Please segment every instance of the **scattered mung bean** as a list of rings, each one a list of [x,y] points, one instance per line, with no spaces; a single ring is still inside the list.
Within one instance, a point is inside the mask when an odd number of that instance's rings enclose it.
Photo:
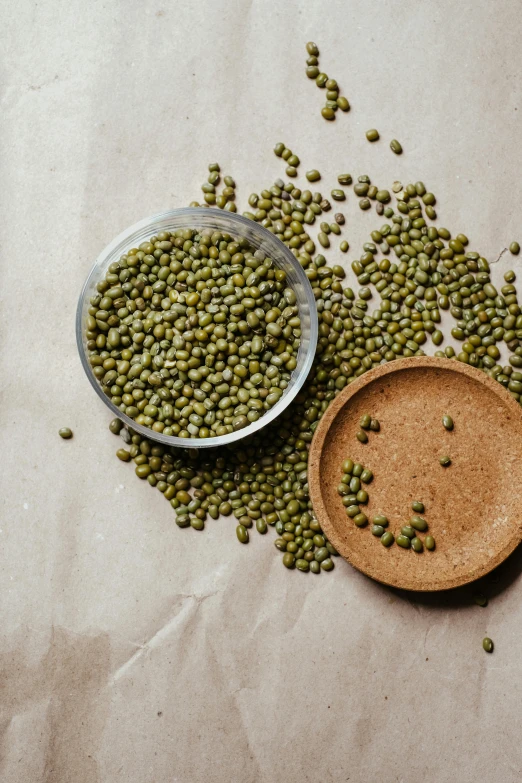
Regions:
[[[418,531],[422,532],[427,530],[428,526],[426,520],[419,516],[415,515],[410,519],[410,523],[411,527]]]
[[[494,648],[494,644],[492,640],[488,637],[484,637],[482,644],[484,650],[488,653],[492,653]]]
[[[442,418],[442,422],[445,429],[449,431],[453,430],[454,426],[454,423],[452,417],[448,415],[444,415]]]
[[[381,537],[381,542],[385,547],[389,547],[394,543],[395,539],[394,535],[389,531],[386,531]]]
[[[360,420],[359,424],[362,429],[366,430],[370,429],[371,421],[371,416],[368,414],[364,414]]]
[[[424,547],[423,543],[421,539],[417,537],[415,537],[411,539],[411,547],[416,553],[420,553],[423,552]]]
[[[313,182],[317,181],[321,179],[321,175],[319,171],[315,169],[313,169],[306,172],[306,177],[308,181]]]

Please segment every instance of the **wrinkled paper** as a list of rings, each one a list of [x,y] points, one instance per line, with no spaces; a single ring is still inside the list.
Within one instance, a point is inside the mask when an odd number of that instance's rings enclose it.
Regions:
[[[318,167],[326,196],[341,172],[366,173],[381,187],[420,179],[437,194],[438,224],[469,235],[471,244],[491,260],[495,283],[509,267],[522,268],[505,250],[513,238],[522,241],[520,22],[517,2],[329,2],[248,0],[36,3],[24,0],[2,7],[2,158],[0,411],[2,455],[0,514],[2,625],[0,633],[0,779],[6,783],[330,783],[431,783],[520,782],[522,767],[520,738],[522,589],[519,551],[501,569],[497,583],[486,583],[489,607],[474,606],[470,588],[431,597],[402,593],[375,584],[338,558],[333,574],[305,575],[283,569],[270,532],[239,546],[231,519],[209,520],[204,532],[178,529],[168,503],[113,455],[120,442],[106,429],[111,416],[85,379],[75,345],[74,322],[77,296],[96,256],[121,230],[144,217],[200,198],[208,163],[216,161],[237,180],[240,204],[285,173],[271,149],[282,140],[301,158],[301,172]],[[322,69],[338,80],[353,109],[330,124],[319,116],[325,95],[305,76],[306,40],[319,43]],[[334,260],[348,265],[383,218],[360,211],[352,190],[341,209],[351,252]],[[486,633],[496,641],[494,655],[484,655],[480,644]],[[382,140],[369,145],[364,131],[377,126]],[[396,136],[405,152],[397,158],[387,146]],[[71,442],[57,437],[61,425],[75,430]]]

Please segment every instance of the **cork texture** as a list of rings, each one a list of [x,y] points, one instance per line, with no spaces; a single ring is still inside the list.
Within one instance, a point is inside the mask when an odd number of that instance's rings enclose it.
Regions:
[[[479,370],[453,361],[428,357],[414,357],[378,367],[347,387],[331,405],[319,423],[311,448],[309,476],[311,498],[319,521],[337,550],[356,568],[379,582],[408,590],[425,591],[444,590],[466,584],[486,574],[504,560],[522,540],[522,413],[519,405],[500,384]],[[412,517],[412,501],[423,501],[430,533],[436,538],[436,551],[418,554],[395,545],[387,550],[367,527],[358,529],[347,515],[336,489],[342,477],[341,464],[347,457],[372,469],[375,478],[367,488],[370,502],[364,510],[370,520],[375,514],[387,515],[394,535]],[[361,444],[356,438],[361,416],[366,413],[380,420],[381,432],[369,432],[369,443]],[[454,430],[450,432],[441,425],[444,413],[453,416]],[[439,457],[449,455],[453,463],[447,469],[439,465]]]

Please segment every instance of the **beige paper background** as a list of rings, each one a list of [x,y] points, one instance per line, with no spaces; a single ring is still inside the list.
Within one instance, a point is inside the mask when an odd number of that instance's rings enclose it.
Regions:
[[[522,241],[521,40],[520,5],[515,0],[414,2],[221,1],[11,2],[1,8],[2,69],[0,430],[2,462],[0,504],[0,731],[0,779],[8,783],[298,783],[512,782],[521,780],[521,554],[505,564],[486,610],[472,605],[469,588],[450,595],[423,597],[391,591],[369,581],[338,558],[334,573],[316,578],[284,570],[269,534],[243,547],[236,543],[233,520],[209,521],[205,533],[178,530],[169,505],[113,456],[118,442],[106,429],[110,417],[83,375],[75,347],[74,316],[78,292],[95,257],[114,235],[140,218],[197,199],[208,161],[216,160],[237,179],[241,201],[284,173],[271,149],[283,139],[302,158],[302,171],[317,166],[329,191],[338,172],[368,173],[383,186],[422,178],[438,196],[439,223],[464,233],[492,261],[514,237]],[[337,79],[354,108],[331,125],[320,118],[321,94],[304,75],[304,43],[315,39],[323,52],[320,66]],[[360,212],[351,194],[345,208],[351,260],[379,218]],[[486,632],[496,640],[495,655],[484,655],[480,643]],[[363,131],[378,126],[384,141],[370,146]],[[56,433],[64,424],[74,428],[74,440],[63,443]],[[406,151],[399,159],[386,146],[395,135]],[[495,269],[495,281],[513,260],[505,255]]]

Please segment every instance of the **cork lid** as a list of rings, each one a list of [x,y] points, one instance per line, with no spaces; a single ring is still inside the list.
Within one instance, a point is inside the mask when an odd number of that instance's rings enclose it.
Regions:
[[[382,583],[409,590],[432,591],[452,588],[474,581],[500,564],[522,541],[522,408],[498,382],[479,370],[455,361],[430,357],[414,357],[382,365],[358,378],[338,395],[322,417],[312,443],[309,462],[309,488],[314,510],[324,531],[341,555],[362,572]],[[337,491],[342,475],[342,461],[349,458],[371,469],[375,479],[368,485],[369,503],[364,509],[369,519],[382,513],[391,521],[388,529],[396,535],[414,513],[410,505],[415,499],[425,504],[424,516],[436,541],[436,550],[417,553],[393,545],[387,550],[371,532],[370,525],[359,529],[347,515]],[[360,419],[366,412],[380,421],[381,432],[368,432],[369,442],[362,445],[356,438]],[[454,431],[446,431],[441,418],[447,413],[454,419]],[[439,464],[440,456],[449,455],[453,463],[446,469]]]

